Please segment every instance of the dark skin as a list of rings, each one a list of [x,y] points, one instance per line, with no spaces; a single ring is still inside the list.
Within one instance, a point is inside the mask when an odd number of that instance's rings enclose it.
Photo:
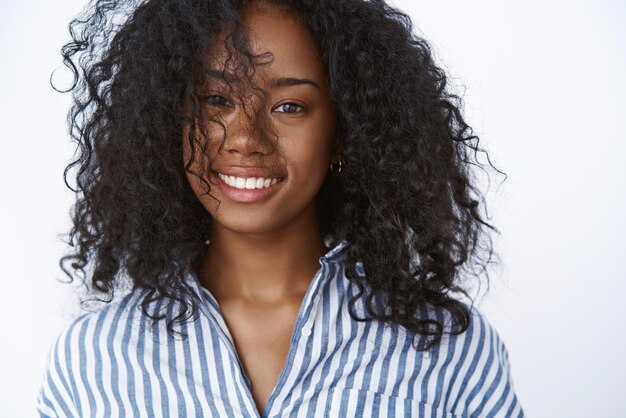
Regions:
[[[229,199],[219,187],[212,186],[211,193],[220,203],[202,193],[199,179],[187,174],[192,188],[214,220],[211,232],[211,240],[198,273],[201,284],[216,297],[245,370],[252,383],[253,398],[259,411],[263,411],[285,365],[296,318],[309,285],[320,267],[318,259],[328,251],[323,242],[315,212],[315,199],[332,162],[336,164],[339,159],[335,146],[335,127],[336,115],[326,78],[326,72],[313,39],[300,21],[284,11],[273,7],[256,5],[246,11],[243,22],[251,35],[251,48],[256,53],[270,51],[274,57],[273,62],[259,67],[252,80],[268,94],[268,107],[263,109],[251,102],[255,112],[266,112],[278,137],[277,147],[271,150],[260,141],[252,141],[253,132],[241,106],[217,80],[212,80],[202,89],[213,99],[208,105],[223,121],[228,132],[222,148],[217,143],[210,143],[212,169],[239,166],[266,167],[279,164],[287,178],[275,192],[260,201],[242,203]],[[213,57],[209,58],[209,68],[224,68],[225,48],[218,43]],[[315,85],[308,83],[277,87],[271,82],[281,77],[311,80]],[[206,126],[207,131],[221,137],[221,128],[209,122]],[[185,162],[190,156],[186,146],[184,150]]]

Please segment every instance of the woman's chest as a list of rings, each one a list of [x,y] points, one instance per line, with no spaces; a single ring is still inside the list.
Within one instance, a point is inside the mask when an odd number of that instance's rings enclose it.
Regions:
[[[99,366],[96,373],[70,375],[67,384],[77,402],[77,416],[98,416],[115,417],[138,416],[268,417],[329,418],[358,416],[365,418],[417,417],[448,418],[454,416],[441,409],[434,409],[428,404],[434,399],[444,397],[447,390],[418,390],[423,387],[422,376],[431,381],[440,378],[441,372],[429,362],[417,363],[418,357],[402,352],[403,341],[376,332],[376,328],[355,328],[356,333],[337,333],[333,326],[339,322],[312,317],[294,324],[296,317],[278,316],[243,320],[230,315],[229,330],[237,348],[235,352],[228,338],[224,338],[217,325],[202,321],[187,328],[188,338],[181,340],[158,335],[122,343],[98,345],[95,352],[86,352],[84,363]],[[244,372],[252,384],[247,386],[243,378]],[[86,366],[75,370],[88,370],[92,367]],[[244,368],[239,367],[235,354]]]
[[[291,345],[291,341],[298,312],[299,306],[288,305],[269,309],[250,307],[242,308],[223,306],[222,312],[237,353],[245,372],[251,383],[252,395],[258,410],[262,412],[269,398],[276,386],[283,370],[286,366],[286,362]]]

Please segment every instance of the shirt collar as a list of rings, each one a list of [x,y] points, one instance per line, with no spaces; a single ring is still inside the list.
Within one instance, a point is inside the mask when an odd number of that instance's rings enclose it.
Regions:
[[[343,239],[338,242],[334,247],[330,248],[330,246],[332,242],[332,238],[326,238],[325,243],[329,250],[326,254],[319,259],[320,263],[324,261],[331,262],[340,262],[344,258],[345,254],[345,249],[349,243],[347,240]]]

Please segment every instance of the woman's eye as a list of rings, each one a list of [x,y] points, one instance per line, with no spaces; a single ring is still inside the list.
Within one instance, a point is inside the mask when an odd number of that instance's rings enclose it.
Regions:
[[[294,103],[284,103],[275,108],[277,109],[276,110],[281,113],[293,114],[302,111],[302,107]],[[279,109],[283,109],[284,110],[279,110]]]
[[[223,97],[218,95],[208,95],[210,96],[205,96],[205,101],[212,105],[223,106],[228,106],[229,102]]]

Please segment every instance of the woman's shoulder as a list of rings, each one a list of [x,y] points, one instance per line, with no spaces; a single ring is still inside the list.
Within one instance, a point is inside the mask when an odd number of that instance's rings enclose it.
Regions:
[[[486,370],[492,367],[503,368],[506,373],[510,371],[509,354],[505,342],[498,330],[483,311],[477,307],[466,303],[462,303],[469,315],[469,320],[466,330],[461,333],[452,331],[459,326],[453,326],[450,312],[440,312],[429,318],[440,322],[444,328],[444,332],[439,343],[426,353],[426,356],[433,357],[441,361],[445,361],[448,366],[457,369],[471,381],[477,381],[484,377]]]
[[[137,317],[140,313],[141,299],[146,292],[140,289],[128,293],[114,301],[104,304],[99,305],[95,308],[89,308],[70,321],[59,333],[56,338],[53,348],[59,347],[59,342],[78,338],[83,340],[90,337],[100,337],[106,328],[111,328],[112,323],[116,323],[133,317]]]
[[[464,304],[469,313],[470,320],[467,328],[461,335],[445,334],[442,338],[441,343],[429,354],[433,362],[441,365],[447,371],[439,377],[441,387],[448,387],[447,409],[459,416],[524,416],[515,392],[509,360],[509,355],[505,342],[497,329],[483,312],[474,305]]]
[[[506,349],[505,343],[500,334],[497,328],[483,311],[474,305],[464,304],[469,313],[470,319],[467,330],[460,337],[465,340],[465,343],[470,345],[477,350],[497,350],[494,354],[502,357],[508,360],[508,353]]]
[[[440,346],[445,346],[451,344],[459,344],[471,346],[481,350],[490,347],[504,346],[503,340],[497,328],[491,321],[488,315],[480,308],[473,304],[463,301],[457,300],[461,309],[468,313],[468,320],[466,330],[460,333],[454,331],[459,329],[459,324],[456,319],[459,315],[453,315],[449,310],[439,309],[430,309],[420,311],[420,316],[425,319],[437,322],[442,326],[443,333]]]
[[[142,315],[141,309],[141,298],[146,292],[142,290],[135,290],[126,294],[116,300],[83,312],[69,322],[54,338],[48,350],[48,368],[66,374],[76,371],[72,360],[78,357],[83,360],[93,355],[95,347],[112,342],[111,334],[120,330],[132,328],[133,323],[139,321]]]
[[[121,344],[129,341],[128,332],[136,332],[135,321],[141,321],[141,296],[146,292],[138,290],[128,293],[115,301],[79,315],[61,330],[52,342],[47,351],[45,371],[38,395],[38,410],[41,416],[55,416],[56,411],[63,411],[66,416],[80,416],[74,402],[77,397],[83,397],[89,379],[97,380],[97,375],[107,363],[107,357],[113,352],[119,349]]]

